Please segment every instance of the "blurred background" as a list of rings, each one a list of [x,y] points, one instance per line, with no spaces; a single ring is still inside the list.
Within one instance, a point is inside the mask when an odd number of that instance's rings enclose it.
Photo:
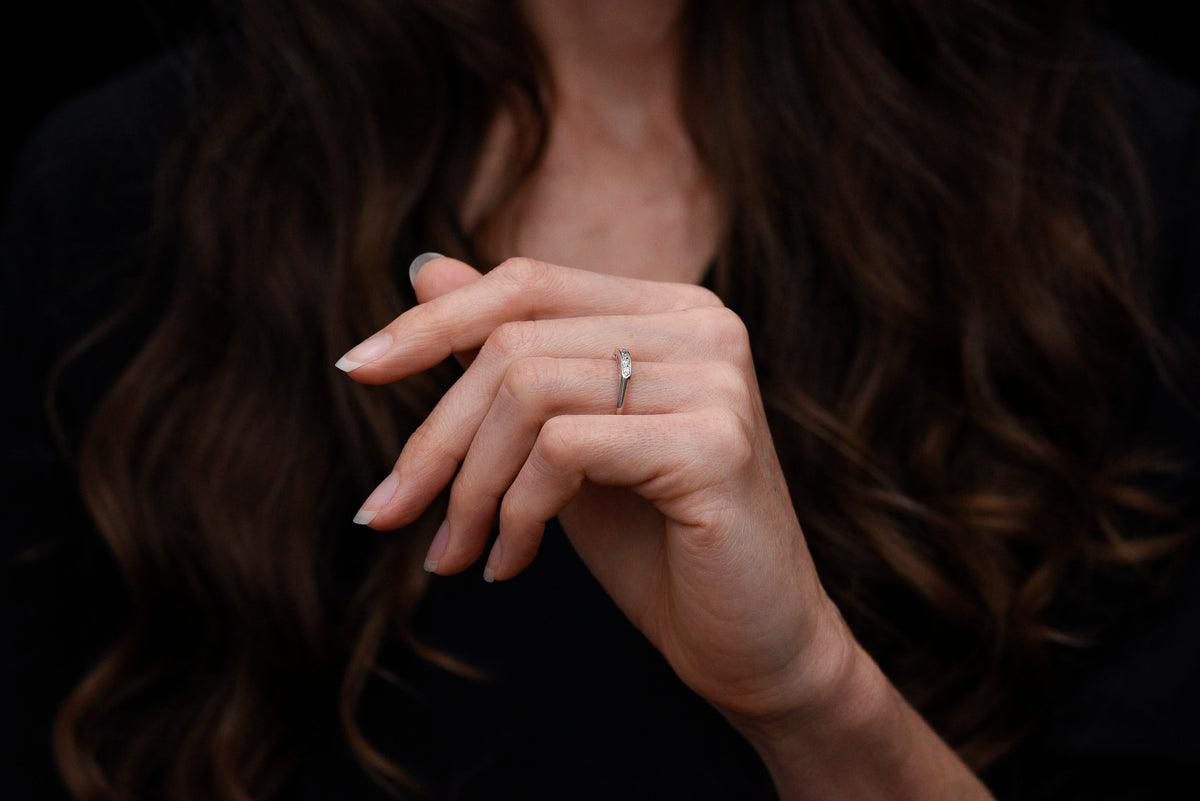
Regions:
[[[169,48],[224,25],[235,0],[115,0],[61,3],[24,1],[19,18],[11,3],[0,25],[1,100],[0,112],[0,187],[7,187],[11,169],[23,143],[44,117],[69,99],[104,84]],[[1101,24],[1161,66],[1200,87],[1200,54],[1196,53],[1200,29],[1200,2],[1189,0],[1092,0],[1095,15]]]

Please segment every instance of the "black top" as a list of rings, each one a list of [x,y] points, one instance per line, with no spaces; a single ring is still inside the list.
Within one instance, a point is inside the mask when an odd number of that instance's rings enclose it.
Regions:
[[[0,796],[14,799],[63,797],[49,755],[50,725],[59,702],[116,636],[123,613],[123,585],[78,496],[73,472],[45,419],[45,387],[59,356],[127,298],[147,261],[155,162],[195,108],[196,91],[177,60],[159,62],[67,107],[48,122],[30,145],[17,172],[2,243],[3,407],[3,503],[0,507],[0,699]],[[619,613],[560,536],[551,530],[534,565],[514,581],[484,586],[476,571],[434,581],[417,620],[438,645],[489,671],[494,681],[483,686],[420,664],[407,666],[420,703],[381,682],[364,695],[365,723],[384,749],[418,768],[446,798],[752,799],[775,797],[758,756],[714,710],[680,684],[662,658]],[[1066,681],[1044,727],[985,777],[1001,799],[1193,799],[1200,790],[1200,546],[1181,551],[1170,584],[1158,594],[1139,584],[1122,597],[1084,598],[1081,606],[1130,607],[1096,647],[1062,653]],[[1128,116],[1154,191],[1160,230],[1155,282],[1160,314],[1169,333],[1200,337],[1200,100],[1130,56],[1115,63],[1130,102]],[[130,359],[166,298],[152,297],[145,313],[58,376],[58,409],[69,453],[103,394]],[[1173,490],[1181,500],[1200,498],[1200,425],[1147,370],[1135,371],[1139,383],[1125,423],[1148,443],[1169,443],[1192,462]],[[331,735],[329,748],[310,759],[285,794],[295,798],[378,797]]]

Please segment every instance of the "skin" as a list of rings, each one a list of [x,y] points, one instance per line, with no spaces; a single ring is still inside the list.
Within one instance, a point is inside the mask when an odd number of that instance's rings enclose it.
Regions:
[[[546,151],[536,170],[491,223],[488,240],[478,244],[494,263],[516,255],[608,274],[698,284],[711,260],[722,232],[724,213],[687,132],[678,100],[680,48],[676,24],[679,2],[568,0],[564,2],[525,2],[526,18],[542,44],[553,77],[554,97]],[[503,115],[494,120],[462,212],[468,230],[491,204],[498,180],[514,149],[512,122]]]
[[[548,152],[490,249],[540,256],[507,260],[483,276],[465,263],[441,257],[424,264],[413,280],[420,303],[338,362],[354,380],[374,385],[400,380],[456,355],[467,369],[405,446],[392,472],[364,504],[357,520],[384,531],[415,521],[446,486],[451,488],[447,518],[432,543],[425,567],[442,575],[464,570],[481,558],[494,519],[499,519],[499,539],[487,557],[485,579],[502,581],[516,575],[534,559],[546,520],[557,515],[578,554],[624,613],[665,656],[682,680],[724,714],[759,751],[783,799],[924,798],[986,799],[987,791],[892,686],[852,636],[814,570],[768,430],[745,327],[711,292],[696,286],[718,237],[720,214],[670,98],[676,96],[678,2],[525,3],[526,17],[548,53],[557,96]],[[506,152],[505,121],[497,120],[464,214],[488,195],[489,166]],[[615,415],[617,368],[610,356],[618,345],[630,349],[634,363],[623,415]]]

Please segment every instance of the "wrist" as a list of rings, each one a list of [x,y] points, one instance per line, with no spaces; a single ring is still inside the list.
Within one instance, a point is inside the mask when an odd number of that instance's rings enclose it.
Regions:
[[[805,692],[794,696],[791,705],[753,718],[728,716],[732,723],[755,748],[771,774],[781,799],[788,801],[815,799],[945,799],[990,801],[991,795],[961,760],[908,703],[851,634],[839,615],[840,629],[830,631],[822,646],[827,649],[796,682]]]
[[[886,719],[894,689],[871,658],[853,636],[841,617],[834,608],[832,623],[816,636],[804,663],[795,666],[790,677],[782,682],[776,705],[749,716],[725,713],[731,722],[765,759],[777,752],[783,755],[792,750],[812,748],[809,740],[827,740],[831,735],[850,736],[858,732],[876,730],[879,723]]]

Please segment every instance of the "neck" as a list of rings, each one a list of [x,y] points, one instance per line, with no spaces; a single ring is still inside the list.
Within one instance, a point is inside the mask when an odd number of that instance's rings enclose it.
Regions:
[[[662,280],[698,282],[712,257],[722,226],[722,209],[685,126],[681,103],[684,0],[521,0],[521,10],[546,59],[552,93],[548,102],[547,139],[539,161],[501,205],[496,203],[514,152],[520,152],[514,120],[501,108],[484,141],[473,182],[462,207],[464,227],[471,231],[486,212],[491,214],[475,245],[491,262],[516,254],[592,270]]]
[[[584,121],[621,145],[638,146],[662,122],[663,114],[678,119],[679,71],[682,46],[681,21],[684,0],[523,0],[521,7],[527,23],[541,45],[552,77],[556,115],[562,121],[570,119]]]

